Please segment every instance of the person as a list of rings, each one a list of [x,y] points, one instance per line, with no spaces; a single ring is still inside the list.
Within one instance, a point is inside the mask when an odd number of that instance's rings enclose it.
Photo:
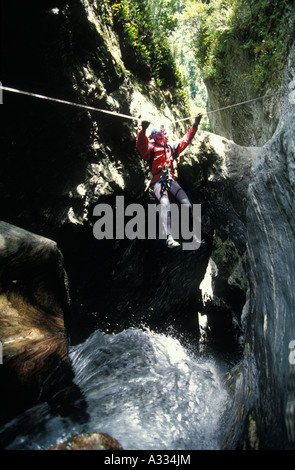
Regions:
[[[180,243],[173,238],[171,231],[171,218],[169,193],[173,195],[177,202],[189,206],[191,214],[192,207],[188,197],[185,192],[176,180],[173,163],[186,148],[190,144],[196,133],[203,113],[199,113],[195,118],[194,123],[188,131],[180,140],[176,145],[170,146],[168,143],[168,137],[163,129],[154,128],[151,133],[151,142],[146,135],[146,131],[151,122],[145,119],[141,124],[142,128],[138,133],[136,141],[136,147],[141,157],[148,162],[150,171],[152,176],[151,185],[155,196],[161,207],[161,218],[166,235],[166,243],[169,248],[179,247]]]

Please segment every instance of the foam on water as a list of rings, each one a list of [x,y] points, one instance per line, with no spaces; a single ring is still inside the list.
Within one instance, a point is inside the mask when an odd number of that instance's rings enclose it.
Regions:
[[[71,356],[76,376],[76,382],[85,394],[91,419],[90,427],[97,432],[107,432],[117,439],[125,449],[219,449],[219,419],[222,413],[226,397],[226,393],[221,386],[216,367],[213,362],[200,360],[192,356],[174,337],[154,333],[148,330],[128,329],[116,335],[106,335],[98,331],[92,334],[85,343],[72,349]]]
[[[54,415],[46,403],[40,404],[24,413],[0,429],[0,436],[6,436],[6,449],[36,449],[53,445],[82,430],[89,432],[105,432],[117,439],[125,450],[170,450],[219,449],[221,445],[220,419],[223,412],[227,395],[220,382],[218,368],[213,361],[199,358],[183,347],[178,340],[171,336],[140,329],[129,329],[115,335],[111,335],[96,331],[83,343],[71,348],[70,355],[75,375],[75,381],[84,395],[87,405],[88,421],[78,425],[67,418]]]

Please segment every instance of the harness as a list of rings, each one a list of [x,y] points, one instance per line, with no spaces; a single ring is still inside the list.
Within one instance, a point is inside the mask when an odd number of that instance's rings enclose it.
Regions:
[[[157,182],[161,182],[165,189],[168,190],[170,187],[173,180],[174,182],[174,179],[171,173],[171,169],[168,167],[164,166],[161,170],[161,176],[157,181]]]
[[[157,182],[161,182],[165,189],[167,190],[170,188],[171,184],[174,179],[171,173],[171,168],[170,168],[165,165],[164,167],[160,169],[157,173],[153,175],[153,177],[161,173],[161,177],[157,180]],[[149,162],[150,168],[151,170],[152,166],[154,160],[155,154],[154,147],[152,147],[151,152],[151,156]],[[157,146],[164,147],[165,159],[166,161],[166,143],[165,145],[159,144],[157,144]],[[175,148],[169,147],[172,149],[173,154],[174,156]],[[172,163],[172,170],[173,168],[173,161]]]

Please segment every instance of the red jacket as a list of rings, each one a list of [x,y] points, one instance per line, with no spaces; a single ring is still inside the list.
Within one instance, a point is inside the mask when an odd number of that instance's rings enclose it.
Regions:
[[[161,170],[165,165],[170,168],[173,178],[176,179],[176,178],[173,172],[173,160],[177,158],[191,142],[197,131],[198,126],[194,124],[184,136],[180,140],[178,144],[172,147],[168,144],[165,146],[149,141],[144,130],[143,129],[137,134],[136,147],[141,157],[149,163],[150,169],[153,176],[150,184],[154,184],[161,176]]]

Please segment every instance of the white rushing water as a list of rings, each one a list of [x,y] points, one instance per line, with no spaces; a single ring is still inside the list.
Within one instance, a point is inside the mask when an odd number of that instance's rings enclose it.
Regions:
[[[75,375],[75,382],[81,390],[87,403],[88,421],[77,426],[72,423],[70,419],[51,415],[47,404],[41,404],[26,412],[7,426],[5,430],[16,434],[7,448],[40,448],[60,442],[72,434],[83,431],[92,432],[105,432],[117,439],[125,450],[183,450],[220,449],[221,443],[220,420],[225,405],[226,393],[221,385],[218,369],[213,360],[203,360],[183,347],[178,340],[168,335],[154,333],[148,330],[129,329],[115,335],[111,335],[96,331],[83,343],[71,348],[70,355]]]

